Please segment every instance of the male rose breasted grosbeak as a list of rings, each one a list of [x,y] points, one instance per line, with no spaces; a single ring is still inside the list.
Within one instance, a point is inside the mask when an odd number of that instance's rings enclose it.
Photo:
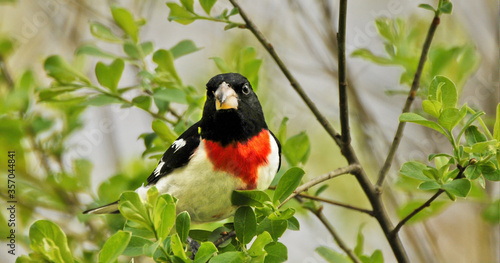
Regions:
[[[160,194],[169,193],[178,199],[177,212],[187,211],[190,215],[193,222],[205,222],[221,220],[232,215],[236,209],[231,203],[230,197],[234,190],[267,189],[280,166],[280,160],[281,147],[279,142],[267,126],[260,103],[250,84],[246,78],[239,74],[233,73],[216,75],[207,84],[207,99],[205,103],[201,120],[190,127],[167,149],[156,168],[147,179],[147,183],[136,190],[143,200],[147,199],[147,191],[152,185],[156,186]],[[104,206],[85,211],[84,214],[102,214],[118,212],[118,201]]]

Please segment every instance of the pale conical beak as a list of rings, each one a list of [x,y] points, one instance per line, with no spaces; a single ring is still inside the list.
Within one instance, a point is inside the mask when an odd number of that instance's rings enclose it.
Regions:
[[[216,100],[216,110],[227,109],[237,109],[238,107],[238,97],[235,91],[226,82],[222,82],[214,93]]]

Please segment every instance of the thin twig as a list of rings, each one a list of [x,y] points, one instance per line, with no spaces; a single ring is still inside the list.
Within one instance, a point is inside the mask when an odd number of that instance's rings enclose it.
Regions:
[[[236,234],[234,230],[233,230],[224,235],[213,242],[213,244],[217,247],[224,243],[226,241],[235,236]]]
[[[417,208],[408,215],[398,223],[394,229],[393,228],[392,234],[394,235],[398,233],[402,226],[414,216],[427,207],[429,207],[432,202],[444,192],[444,190],[443,189],[439,189],[432,197],[423,204]]]
[[[308,182],[303,184],[296,188],[296,190],[281,203],[278,207],[279,208],[285,204],[287,202],[302,192],[306,191],[310,188],[325,181],[347,173],[352,173],[360,170],[360,166],[356,164],[352,165],[350,165],[345,167],[339,168],[326,174],[314,178]]]
[[[320,123],[331,137],[335,140],[339,146],[341,142],[340,135],[333,127],[327,119],[319,110],[314,103],[308,96],[300,84],[295,78],[290,71],[283,62],[274,49],[272,45],[267,39],[260,31],[254,23],[249,18],[246,13],[235,0],[229,0],[234,7],[238,9],[241,16],[245,22],[246,26],[245,28],[250,30],[258,40],[264,47],[276,62],[278,66],[286,77],[290,82],[290,84],[306,104]]]
[[[296,196],[298,196],[309,199],[338,206],[346,208],[352,210],[360,212],[365,213],[371,216],[375,216],[374,215],[373,211],[366,209],[357,207],[347,204],[328,199],[316,196],[301,193]]]
[[[391,231],[393,235],[397,234],[403,225],[408,222],[411,218],[427,207],[429,207],[434,200],[442,194],[442,193],[446,191],[442,189],[439,189],[432,197],[420,206],[418,207],[399,222],[393,230]],[[458,170],[459,168],[459,172],[457,175],[453,180],[464,178],[464,172],[468,166],[470,164],[464,165],[466,166],[457,165]]]
[[[361,261],[354,253],[343,241],[340,236],[336,231],[328,220],[324,215],[322,212],[322,209],[314,209],[310,207],[306,208],[311,211],[322,223],[327,229],[330,233],[339,247],[343,250],[352,261],[356,263],[361,263]]]
[[[421,54],[418,66],[416,71],[414,77],[411,88],[408,95],[406,102],[402,111],[404,113],[409,112],[411,105],[415,98],[418,89],[420,85],[420,80],[429,49],[435,32],[440,22],[440,17],[436,14],[433,19],[428,31],[425,41],[423,45]],[[379,173],[378,180],[376,186],[377,188],[381,188],[384,182],[384,180],[391,166],[394,157],[399,145],[402,138],[406,122],[400,122],[399,124],[388,154],[384,164]]]
[[[339,25],[337,37],[338,45],[338,77],[339,99],[339,105],[340,109],[339,113],[340,117],[342,141],[342,145],[349,145],[351,141],[350,133],[349,118],[348,102],[347,91],[346,68],[345,44],[346,28],[347,4],[347,0],[340,0],[339,21]]]

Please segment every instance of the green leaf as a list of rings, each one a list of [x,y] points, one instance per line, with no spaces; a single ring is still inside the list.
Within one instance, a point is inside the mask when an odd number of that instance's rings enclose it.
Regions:
[[[144,248],[147,247],[151,246],[154,242],[149,239],[147,239],[139,236],[133,235],[132,235],[126,249],[124,250],[122,254],[126,256],[135,257],[139,256],[144,254]]]
[[[118,258],[125,250],[131,238],[131,232],[118,231],[107,240],[103,246],[99,254],[99,262],[106,263],[111,263],[115,262]]]
[[[424,190],[431,190],[440,189],[441,187],[441,185],[434,181],[426,181],[422,183],[418,186],[419,189]]]
[[[475,143],[475,144],[470,147],[464,147],[464,151],[468,153],[486,154],[495,152],[495,151],[497,147],[497,141],[495,140],[491,140],[493,141],[488,141]]]
[[[269,232],[274,241],[277,241],[283,234],[286,230],[288,226],[288,221],[286,220],[271,220],[268,218],[266,218],[258,225],[257,230],[257,234],[261,234],[265,231]]]
[[[443,189],[452,194],[461,197],[466,197],[470,191],[471,187],[471,183],[470,183],[469,179],[463,178],[461,179],[453,180],[453,181],[446,183],[443,185]]]
[[[478,130],[478,127],[471,125],[473,126],[469,126],[465,131],[465,135],[466,141],[469,146],[471,146],[479,142],[483,142],[487,141],[487,139],[485,135]]]
[[[273,198],[273,203],[279,202],[283,202],[299,185],[302,178],[305,173],[302,169],[297,167],[293,167],[288,170],[282,177],[278,183],[275,190]]]
[[[179,235],[177,234],[175,234],[171,236],[170,246],[174,255],[182,259],[187,259],[187,257],[184,250],[183,243],[180,239]]]
[[[53,262],[58,263],[68,263],[73,262],[73,257],[68,245],[66,236],[60,228],[59,226],[52,222],[47,220],[39,220],[31,225],[29,232],[30,246],[32,250],[43,255],[47,259]]]
[[[266,252],[263,248],[268,244],[273,241],[273,240],[270,234],[266,231],[261,234],[257,236],[257,237],[248,251],[248,252],[251,257],[256,257],[261,256],[266,254]]]
[[[478,118],[486,113],[479,111],[472,116],[471,117],[465,124],[457,137],[457,140],[460,140],[461,137],[464,132],[472,126],[471,124]],[[486,138],[485,139],[486,141]]]
[[[435,130],[445,135],[446,135],[446,131],[440,126],[434,122],[430,121],[423,117],[417,114],[413,113],[404,113],[400,115],[399,120],[401,122],[410,122],[422,125]]]
[[[229,66],[222,58],[218,57],[212,57],[209,59],[212,59],[216,65],[217,67],[221,72],[222,73],[228,73],[233,71]]]
[[[458,100],[458,95],[456,87],[454,83],[449,79],[443,76],[435,76],[431,82],[429,89],[428,98],[429,100],[433,100],[438,101],[442,103],[443,109],[450,108],[455,108]]]
[[[386,17],[380,17],[375,20],[376,26],[378,31],[380,35],[386,39],[391,43],[395,42],[395,38],[397,37],[397,33],[395,29],[394,21]]]
[[[88,98],[83,104],[85,105],[94,106],[100,106],[117,103],[123,103],[121,100],[115,97],[104,94],[99,94]]]
[[[308,136],[306,132],[303,132],[291,137],[287,140],[283,146],[283,154],[290,166],[296,166],[300,163],[305,164],[309,156],[310,152],[310,142]]]
[[[122,215],[127,219],[136,222],[140,224],[146,228],[150,228],[151,226],[149,218],[149,215],[143,202],[137,193],[131,191],[127,191],[122,193],[119,200],[119,209]]]
[[[84,75],[80,72],[68,64],[62,57],[58,55],[54,55],[47,58],[44,63],[44,68],[47,74],[53,78],[58,82],[66,84],[76,82],[81,82],[86,84],[90,84],[90,80]]]
[[[350,263],[352,262],[347,256],[336,251],[330,248],[323,246],[319,246],[315,251],[330,263]]]
[[[191,219],[189,213],[185,211],[182,212],[178,214],[175,225],[176,227],[176,231],[180,238],[182,242],[186,242],[188,237],[189,232],[191,223]]]
[[[3,37],[1,38],[0,39],[0,56],[4,57],[5,58],[11,54],[15,49],[15,44],[14,40],[9,38],[10,37]],[[1,4],[1,0],[0,2]]]
[[[230,252],[226,252],[218,255],[212,258],[209,262],[210,263],[238,263],[245,262],[245,252],[231,251]]]
[[[151,97],[149,96],[143,95],[135,97],[132,101],[132,103],[136,106],[147,111],[148,111],[151,105]]]
[[[200,3],[202,7],[208,16],[209,14],[210,16],[210,12],[213,6],[216,2],[218,0],[200,0]]]
[[[289,119],[288,117],[284,117],[281,123],[277,134],[276,137],[280,142],[285,142],[287,137],[287,122]]]
[[[268,254],[265,258],[265,263],[279,263],[287,261],[288,257],[287,256],[287,247],[283,244],[279,242],[274,242],[265,246],[265,250]]]
[[[288,229],[295,231],[296,231],[300,230],[300,224],[297,218],[296,217],[292,217],[287,220],[288,225]]]
[[[181,24],[186,25],[187,25],[193,22],[196,18],[196,16],[183,7],[176,3],[168,2],[167,5],[170,10],[169,16],[168,19],[170,21],[175,21]]]
[[[193,12],[194,12],[193,8],[194,0],[180,0],[181,3],[188,11]]]
[[[153,55],[153,60],[158,66],[156,70],[156,71],[161,72],[168,73],[170,77],[170,79],[174,80],[179,84],[183,83],[178,75],[174,65],[174,58],[171,52],[167,50],[165,50],[161,49],[156,51]]]
[[[234,225],[236,233],[238,240],[243,244],[248,244],[253,238],[256,234],[256,228],[257,226],[255,214],[252,208],[247,206],[240,206],[236,211],[234,217]]]
[[[442,6],[441,7],[440,6],[438,10],[442,12],[443,13],[447,14],[451,14],[452,10],[452,2],[450,1],[446,2],[444,2]]]
[[[500,223],[500,200],[496,200],[489,204],[483,212],[482,215],[485,220],[491,223],[498,224]]]
[[[116,59],[108,66],[101,62],[98,62],[95,69],[96,76],[100,84],[105,87],[109,88],[112,92],[116,92],[118,84],[123,72],[124,68],[124,61],[121,59]]]
[[[191,229],[188,236],[197,241],[203,242],[208,240],[208,239],[212,233],[213,232],[205,230],[197,229]]]
[[[492,181],[500,181],[500,172],[496,167],[492,161],[484,163],[479,164],[479,166],[478,167],[485,178],[486,179]]]
[[[422,210],[411,218],[407,223],[412,224],[427,219],[440,213],[450,204],[449,201],[440,200],[436,200],[430,204],[430,206]],[[400,219],[403,219],[427,201],[428,200],[413,200],[403,205],[398,209],[397,213]]]
[[[267,193],[264,192],[259,190],[234,190],[231,196],[231,201],[233,205],[242,206],[240,205],[245,205],[259,207],[263,207],[265,202],[271,202],[271,200]]]
[[[194,263],[204,263],[206,262],[218,251],[214,244],[211,242],[202,242],[200,246],[197,253],[194,259]]]
[[[112,16],[118,26],[137,44],[138,40],[139,27],[136,23],[133,16],[127,9],[123,8],[115,7],[111,7]]]
[[[196,46],[192,40],[182,40],[173,47],[170,50],[174,58],[175,59],[176,59],[185,55],[190,54],[197,51],[203,49],[196,47]]]
[[[87,44],[79,47],[75,53],[78,55],[87,55],[105,58],[108,58],[115,59],[117,56],[110,53],[106,52],[102,50],[96,46],[91,44]]]
[[[183,104],[188,104],[187,99],[186,100],[187,95],[184,91],[176,88],[159,88],[161,89],[156,89],[153,94],[153,96],[155,99],[164,101],[169,102],[173,102]]]
[[[479,165],[469,165],[464,172],[465,177],[471,180],[474,180],[478,178],[481,174],[481,169],[477,166]]]
[[[153,223],[158,235],[158,238],[161,240],[165,239],[169,234],[171,229],[174,225],[176,217],[176,199],[169,195],[165,194],[158,197],[156,204],[154,208],[153,219]]]
[[[169,144],[171,144],[176,140],[178,136],[162,121],[157,119],[152,121],[152,128],[155,133],[163,140]]]
[[[459,110],[455,108],[445,108],[442,112],[438,119],[438,123],[443,127],[449,131],[451,131],[465,116],[467,112],[467,110],[465,106]]]
[[[287,220],[291,218],[292,218],[295,213],[295,209],[293,208],[287,208],[286,210],[282,211],[275,211],[274,213],[270,214],[268,218],[271,220]]]
[[[379,65],[391,65],[395,64],[393,61],[388,58],[377,56],[373,54],[370,50],[366,49],[358,49],[351,53],[352,58],[353,57],[357,57],[365,59]]]
[[[123,50],[130,58],[135,59],[141,59],[141,52],[138,45],[130,41],[126,41],[123,45]]]
[[[358,256],[362,256],[363,255],[364,245],[364,237],[362,233],[362,230],[364,226],[364,224],[361,224],[358,230],[357,238],[356,241],[356,245],[354,249],[354,253]]]
[[[442,106],[440,102],[432,100],[424,100],[422,103],[422,107],[424,111],[425,112],[436,118],[439,118],[441,109]]]
[[[420,4],[418,7],[429,10],[434,12],[436,11],[431,5],[427,4]]]
[[[91,34],[95,37],[108,42],[117,43],[124,41],[119,37],[112,33],[112,32],[109,28],[102,24],[98,22],[90,22],[90,28]]]
[[[500,141],[500,102],[497,106],[496,113],[496,120],[494,126],[494,128],[493,139],[497,139],[495,140]]]
[[[384,263],[384,261],[383,254],[381,250],[378,249],[374,251],[370,257],[371,263]]]
[[[415,161],[412,161],[404,163],[400,170],[400,174],[401,174],[405,176],[419,180],[426,181],[433,181],[433,179],[431,179],[423,174],[423,170],[427,168],[428,167],[424,164]]]

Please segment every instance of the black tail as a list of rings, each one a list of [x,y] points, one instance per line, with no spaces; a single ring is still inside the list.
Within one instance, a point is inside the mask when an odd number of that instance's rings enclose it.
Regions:
[[[87,210],[82,213],[84,214],[115,214],[119,213],[118,206],[118,201],[111,203],[103,206]]]

